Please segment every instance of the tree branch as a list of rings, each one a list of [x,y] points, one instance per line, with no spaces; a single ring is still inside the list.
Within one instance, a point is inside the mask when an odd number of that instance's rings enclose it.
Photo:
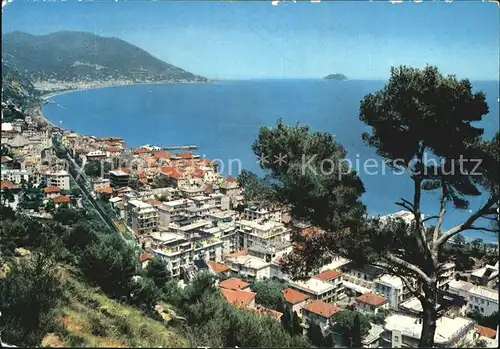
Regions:
[[[476,220],[486,214],[496,213],[496,210],[491,210],[491,207],[497,202],[498,198],[495,196],[491,196],[485,205],[484,205],[478,210],[469,217],[465,222],[450,229],[441,235],[437,241],[435,246],[440,246],[450,238],[455,235],[465,230],[469,229]]]
[[[448,189],[447,184],[442,181],[441,180],[442,191],[442,195],[440,205],[439,217],[437,221],[435,228],[434,226],[432,245],[432,251],[433,257],[435,257],[437,262],[437,254],[438,248],[437,241],[439,236],[439,232],[446,212],[446,203],[448,196]]]
[[[432,281],[421,269],[414,265],[396,256],[389,252],[387,255],[388,260],[415,274],[416,276],[421,278],[421,279],[427,283],[432,283]]]
[[[429,220],[433,219],[437,219],[440,217],[436,215],[434,216],[430,216],[422,220],[422,224],[423,223]]]
[[[394,270],[394,268],[390,269],[385,265],[375,263],[371,263],[371,265],[382,268],[387,274],[393,275],[399,277],[414,296],[418,297],[417,298],[421,295],[418,289],[414,288],[405,276],[402,275],[402,273],[399,273]]]
[[[483,227],[470,226],[470,227],[466,229],[469,230],[476,230],[489,232],[493,232],[498,233],[498,230],[493,229],[489,228]]]

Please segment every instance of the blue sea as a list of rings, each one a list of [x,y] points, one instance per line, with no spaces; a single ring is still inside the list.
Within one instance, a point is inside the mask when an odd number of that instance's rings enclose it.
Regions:
[[[44,105],[44,115],[54,123],[79,133],[103,137],[115,136],[124,138],[128,147],[135,147],[147,144],[162,146],[194,144],[199,146],[198,154],[211,159],[220,159],[222,173],[235,176],[241,167],[261,174],[257,159],[250,149],[261,125],[275,125],[278,118],[282,118],[286,123],[307,123],[314,130],[332,132],[348,152],[348,157],[356,168],[356,160],[361,164],[359,174],[364,183],[366,191],[362,199],[372,214],[388,214],[401,209],[393,203],[402,197],[412,199],[412,185],[407,175],[395,175],[388,168],[383,175],[381,165],[377,174],[373,176],[373,169],[363,170],[363,161],[372,158],[380,160],[373,149],[368,147],[362,142],[360,134],[369,130],[359,119],[359,105],[364,95],[382,88],[386,82],[382,81],[277,80],[252,80],[248,81],[225,81],[203,84],[138,85],[93,89],[62,94],[51,98],[54,103]],[[491,138],[499,128],[499,82],[473,82],[474,89],[484,91],[491,112],[480,124],[485,130],[485,137]],[[449,210],[443,225],[445,229],[463,221],[470,211]],[[424,194],[422,206],[425,214],[435,214],[438,210],[438,194]],[[490,243],[499,240],[494,234],[471,231],[468,237],[478,237]],[[484,200],[484,196],[472,199],[470,209],[475,210]]]

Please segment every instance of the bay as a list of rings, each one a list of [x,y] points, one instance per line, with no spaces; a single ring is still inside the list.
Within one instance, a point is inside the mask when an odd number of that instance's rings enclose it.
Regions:
[[[402,197],[410,199],[412,186],[407,175],[396,175],[388,167],[383,174],[382,160],[376,155],[375,150],[366,146],[361,139],[361,132],[370,130],[359,120],[359,104],[364,95],[382,88],[386,81],[280,80],[249,80],[245,81],[222,81],[206,84],[137,85],[102,88],[61,94],[51,98],[54,103],[45,105],[43,109],[45,116],[54,123],[79,133],[103,137],[114,136],[124,138],[128,147],[136,147],[146,144],[162,146],[196,144],[199,148],[197,153],[210,159],[218,159],[223,174],[235,176],[243,168],[262,174],[255,155],[251,152],[251,145],[262,125],[275,125],[279,117],[287,123],[305,122],[314,130],[331,132],[346,149],[350,160],[357,169],[366,189],[363,199],[371,214],[388,214],[401,209],[393,203]],[[499,128],[498,81],[485,82],[472,82],[474,89],[484,91],[491,112],[480,124],[485,130],[485,137],[490,139]],[[443,226],[444,230],[461,222],[468,216],[469,210],[460,211],[448,210]],[[436,214],[439,205],[437,194],[424,194],[422,207],[425,214]],[[491,233],[472,231],[466,234],[471,238],[478,237],[490,242],[497,242],[498,237]],[[471,198],[470,210],[476,209],[486,197]],[[380,166],[376,169],[363,167],[367,159],[374,159]]]

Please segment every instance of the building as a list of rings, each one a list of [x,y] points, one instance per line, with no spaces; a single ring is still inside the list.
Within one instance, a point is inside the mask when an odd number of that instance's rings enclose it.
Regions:
[[[261,207],[255,206],[251,206],[244,209],[244,219],[252,221],[253,220],[272,220],[278,222],[282,221],[281,220],[281,210],[268,210]]]
[[[17,169],[3,169],[2,167],[1,176],[1,180],[6,181],[10,181],[16,184],[19,184],[23,182],[23,181],[28,182],[30,179],[30,174],[28,171]]]
[[[290,308],[291,313],[296,312],[298,316],[302,316],[302,309],[306,306],[309,296],[305,294],[295,290],[291,288],[287,288],[282,291],[286,305]]]
[[[389,305],[388,301],[385,297],[381,296],[371,293],[366,293],[361,295],[356,298],[356,308],[359,312],[367,314],[378,314],[379,311],[385,309],[389,309]]]
[[[262,246],[274,246],[282,244],[284,242],[290,241],[290,230],[286,228],[283,223],[278,222],[265,219],[259,221],[253,220],[241,220],[236,222],[237,231],[239,240],[239,249],[246,249],[255,244],[258,244]]]
[[[295,290],[305,294],[312,300],[320,300],[329,303],[336,301],[335,297],[336,295],[336,287],[331,284],[315,278],[311,278],[305,281],[293,281],[289,283],[289,287]]]
[[[191,239],[179,234],[161,231],[153,233],[145,242],[146,247],[150,249],[154,255],[165,261],[168,269],[174,277],[182,277],[181,272],[193,265],[195,260],[201,259],[207,262],[211,261],[221,263],[222,242],[212,237],[199,237]]]
[[[448,292],[463,297],[467,302],[466,312],[471,312],[476,311],[480,313],[484,316],[488,316],[499,310],[499,296],[496,290],[474,285],[471,282],[453,280],[448,283]]]
[[[70,182],[69,177],[70,177],[68,172],[64,170],[60,170],[62,171],[58,171],[52,172],[53,171],[45,172],[44,177],[44,181],[46,186],[55,186],[61,189],[68,190],[70,189]]]
[[[356,297],[369,292],[372,292],[373,286],[373,281],[383,274],[383,270],[380,268],[368,265],[362,266],[363,267],[356,266],[351,263],[344,263],[340,268],[343,273],[343,283],[345,288],[348,295]]]
[[[219,285],[220,288],[231,290],[250,291],[250,284],[238,278],[233,277],[233,278],[228,279],[220,282]]]
[[[92,190],[95,191],[100,188],[107,187],[111,186],[110,185],[110,180],[108,179],[102,178],[98,178],[93,180],[92,181]]]
[[[402,314],[392,314],[385,319],[384,331],[380,338],[380,347],[391,348],[416,348],[419,344],[422,328],[422,319]],[[452,318],[447,316],[443,316],[437,319],[436,331],[434,341],[436,347],[452,348],[465,347],[472,344],[477,337],[477,332],[475,329],[475,323],[473,320],[461,317]]]
[[[306,326],[312,323],[319,325],[323,332],[327,331],[333,323],[332,319],[333,315],[342,310],[338,306],[334,305],[318,300],[309,300],[302,311],[302,318],[303,322]]]
[[[489,316],[496,312],[498,312],[499,308],[499,296],[498,291],[490,289],[480,286],[474,286],[469,290],[468,307],[468,311],[476,311],[480,312],[484,316]]]
[[[157,231],[158,225],[158,213],[156,209],[151,205],[138,200],[134,199],[127,202],[125,208],[126,213],[125,216],[127,217],[126,222],[129,227],[137,234],[142,235],[149,234],[153,232]]]
[[[263,260],[257,257],[253,256],[247,254],[247,255],[228,256],[225,261],[230,268],[232,273],[249,279],[256,280],[262,280],[271,277],[270,272],[270,263]]]
[[[438,287],[442,287],[443,285],[447,284],[455,278],[455,268],[456,266],[454,262],[447,262],[449,263],[445,263],[440,266],[441,274],[440,272],[440,277],[438,280]]]
[[[230,303],[236,306],[247,307],[255,307],[255,299],[256,293],[250,291],[234,290],[227,289],[223,288],[219,288],[224,298]]]
[[[127,187],[129,183],[130,175],[127,173],[123,171],[119,170],[114,170],[116,171],[109,171],[110,186],[114,188],[118,188]]]
[[[162,227],[169,227],[171,222],[178,222],[186,219],[190,217],[188,213],[187,209],[193,205],[193,201],[188,199],[180,199],[171,201],[163,202],[162,206],[158,208],[159,214],[159,222]]]
[[[479,286],[483,286],[491,288],[495,287],[497,285],[499,276],[499,266],[498,261],[495,266],[489,265],[484,266],[484,267],[474,271],[471,273],[470,278],[471,283]]]
[[[343,283],[343,276],[341,272],[334,270],[326,270],[312,277],[318,279],[331,284],[335,287],[334,290],[334,300],[340,300],[346,297],[345,290]]]
[[[388,300],[390,308],[394,310],[398,310],[399,304],[412,297],[412,295],[399,277],[386,274],[384,274],[373,281],[372,289],[373,293],[384,296]]]
[[[49,186],[43,189],[46,198],[51,199],[56,197],[60,195],[60,191],[59,187],[55,186]]]

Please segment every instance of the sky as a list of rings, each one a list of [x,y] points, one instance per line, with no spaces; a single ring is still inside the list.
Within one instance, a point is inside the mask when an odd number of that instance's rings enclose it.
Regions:
[[[438,66],[443,73],[473,80],[499,80],[500,6],[479,0],[446,2],[435,1],[391,3],[387,1],[333,1],[317,3],[303,2],[282,2],[275,6],[269,1],[252,2],[248,1],[217,2],[213,1],[83,1],[42,1],[14,0],[2,10],[2,32],[20,31],[41,35],[61,30],[72,30],[92,32],[99,35],[117,37],[136,45],[165,61],[197,74],[214,79],[298,78],[321,78],[331,73],[343,73],[351,79],[389,79],[391,66],[404,64],[419,67],[429,64]]]

